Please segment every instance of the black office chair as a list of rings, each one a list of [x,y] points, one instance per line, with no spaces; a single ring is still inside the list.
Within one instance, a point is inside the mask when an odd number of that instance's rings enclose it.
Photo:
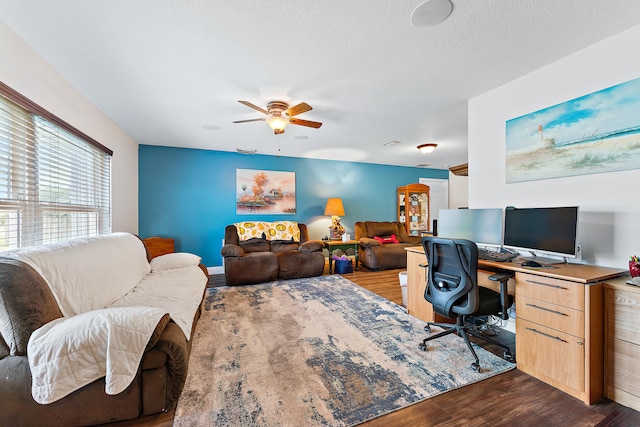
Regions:
[[[507,282],[514,274],[509,272],[494,274],[489,278],[500,282],[501,292],[499,293],[487,288],[478,286],[477,276],[478,250],[476,244],[470,240],[444,238],[427,236],[422,238],[422,242],[428,261],[427,285],[424,296],[426,300],[432,304],[434,312],[442,316],[456,320],[456,324],[428,322],[424,330],[431,332],[431,326],[438,326],[446,330],[424,339],[419,347],[425,352],[427,348],[426,342],[455,332],[464,339],[475,360],[471,367],[480,372],[479,360],[468,338],[468,334],[484,339],[505,349],[504,359],[514,361],[509,347],[477,332],[480,326],[476,324],[475,317],[498,315],[504,320],[508,319],[507,311],[509,304],[507,289]],[[475,318],[473,322],[466,321],[471,317]]]

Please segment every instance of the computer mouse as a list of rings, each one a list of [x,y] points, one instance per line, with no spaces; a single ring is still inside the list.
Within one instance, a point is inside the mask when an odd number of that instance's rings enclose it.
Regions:
[[[523,264],[520,265],[527,267],[542,267],[542,264],[532,260],[527,260],[521,263]]]

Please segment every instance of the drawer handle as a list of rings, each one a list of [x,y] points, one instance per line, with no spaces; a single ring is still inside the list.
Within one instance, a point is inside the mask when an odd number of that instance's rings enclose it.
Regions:
[[[568,341],[566,341],[556,336],[553,336],[549,334],[542,332],[532,328],[527,327],[526,329],[533,332],[547,337],[561,342],[568,343]]]
[[[428,266],[428,264],[426,263],[422,263],[418,264],[419,266],[419,267],[423,268],[427,268]]]
[[[546,283],[536,281],[532,280],[526,280],[527,283],[529,283],[541,285],[558,289],[567,290],[569,289],[567,287],[563,287],[558,285],[554,285]]]
[[[553,310],[535,305],[536,304],[531,304],[527,303],[526,305],[533,308],[549,312],[555,314],[561,315],[564,316],[568,316],[567,314],[554,310]]]

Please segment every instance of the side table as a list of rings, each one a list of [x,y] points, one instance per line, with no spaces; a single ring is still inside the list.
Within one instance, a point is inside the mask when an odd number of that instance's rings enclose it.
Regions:
[[[357,240],[341,241],[343,240],[323,240],[324,246],[328,250],[329,254],[329,273],[332,274],[333,272],[333,263],[332,254],[333,250],[337,249],[341,249],[344,251],[351,248],[354,249],[355,263],[355,269],[358,270],[358,249],[359,241]]]

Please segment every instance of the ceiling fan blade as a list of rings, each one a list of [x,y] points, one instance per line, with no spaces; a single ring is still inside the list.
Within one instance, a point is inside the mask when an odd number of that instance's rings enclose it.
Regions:
[[[247,101],[239,100],[238,102],[244,105],[254,109],[263,113],[264,114],[268,114],[268,111],[251,103]]]
[[[289,108],[284,112],[290,117],[292,117],[305,112],[312,110],[311,106],[304,102],[301,103],[295,106]]]
[[[320,128],[322,125],[322,123],[313,121],[305,120],[296,118],[292,118],[288,121],[292,124],[298,125],[315,128]]]
[[[257,119],[251,119],[245,120],[233,121],[233,123],[244,123],[249,122],[264,121],[267,119],[265,118],[261,118]]]

